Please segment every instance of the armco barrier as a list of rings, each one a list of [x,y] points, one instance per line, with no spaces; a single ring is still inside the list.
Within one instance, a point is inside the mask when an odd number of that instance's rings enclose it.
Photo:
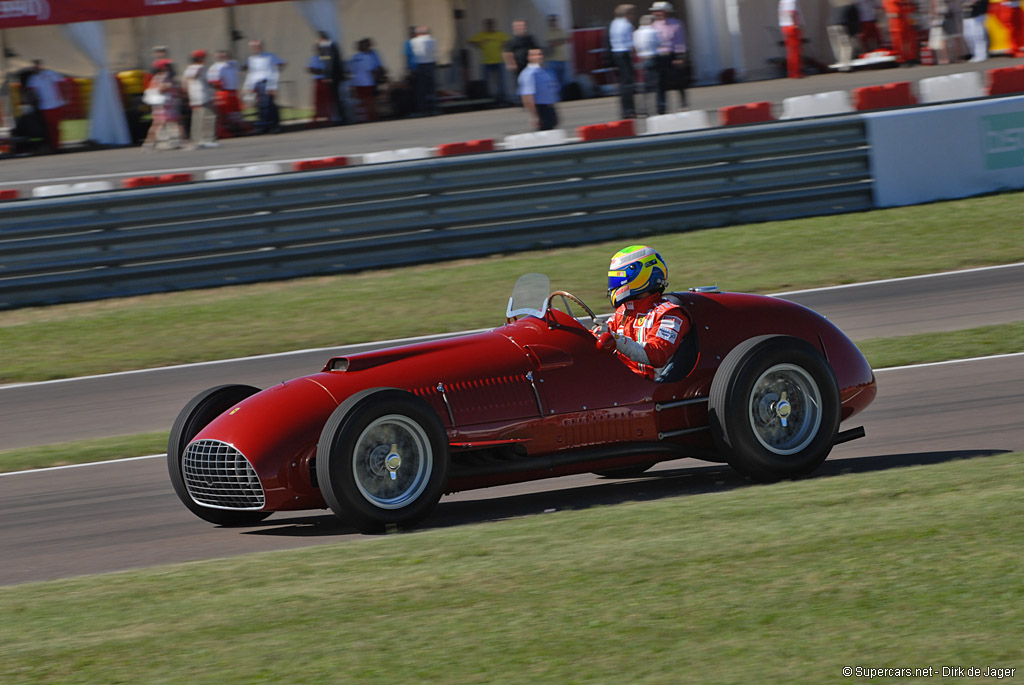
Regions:
[[[916,104],[916,99],[912,92],[910,82],[898,82],[889,84],[861,87],[853,90],[854,108],[859,111],[872,110],[908,106]]]
[[[770,102],[760,102],[741,105],[723,107],[719,110],[720,120],[723,125],[732,125],[758,123],[772,121],[773,119],[771,110],[772,106]]]
[[[1015,66],[993,69],[988,71],[988,86],[987,91],[988,95],[1004,95],[1024,93],[1024,64]]]
[[[5,206],[0,224],[0,308],[82,300],[360,270],[367,268],[427,262],[614,239],[635,240],[647,234],[868,209],[873,205],[866,132],[860,116],[847,116],[818,121],[704,131],[306,172],[17,202]]]

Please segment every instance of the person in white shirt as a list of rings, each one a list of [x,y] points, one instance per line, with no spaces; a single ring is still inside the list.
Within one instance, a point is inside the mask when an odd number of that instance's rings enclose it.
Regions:
[[[225,50],[218,50],[214,62],[207,71],[207,81],[216,89],[215,96],[215,101],[217,113],[216,127],[216,136],[221,139],[249,132],[249,127],[242,117],[240,100],[238,96],[239,79],[239,67],[237,61],[231,58],[229,51]]]
[[[417,115],[432,115],[437,114],[436,82],[436,42],[427,26],[418,26],[415,30],[415,36],[409,41],[412,54],[415,60],[414,85]]]
[[[648,94],[656,89],[658,75],[656,60],[659,38],[657,31],[653,27],[654,15],[647,14],[640,17],[639,26],[633,35],[633,44],[636,55],[641,64],[644,80],[641,99],[645,115],[649,110],[648,105]]]
[[[33,91],[38,108],[41,112],[46,124],[46,142],[51,151],[58,152],[60,144],[60,124],[63,118],[64,110],[66,102],[62,90],[64,78],[55,72],[42,67],[42,60],[36,59],[33,63],[33,72],[27,82],[27,87]]]
[[[214,126],[216,115],[214,103],[214,91],[208,80],[208,76],[206,64],[207,51],[199,49],[192,52],[192,62],[183,73],[183,83],[191,109],[191,116],[190,135],[192,143],[191,149],[214,147],[219,146],[214,140]]]
[[[274,53],[266,52],[261,40],[249,41],[250,55],[247,61],[247,74],[244,89],[255,96],[259,114],[259,120],[257,127],[261,133],[271,132],[276,133],[281,131],[278,107],[275,100],[280,78],[280,70],[286,66],[285,62]]]
[[[611,60],[618,72],[621,118],[635,118],[634,87],[635,82],[633,60],[634,50],[633,37],[634,27],[632,21],[635,8],[633,4],[620,4],[615,9],[615,18],[609,26],[609,39]]]

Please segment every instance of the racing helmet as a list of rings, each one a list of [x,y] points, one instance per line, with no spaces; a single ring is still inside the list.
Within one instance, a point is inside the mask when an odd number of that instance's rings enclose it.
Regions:
[[[634,245],[622,249],[614,255],[609,266],[608,279],[608,292],[611,303],[616,308],[624,302],[655,292],[663,292],[668,283],[666,264],[658,252],[650,247],[642,245]]]

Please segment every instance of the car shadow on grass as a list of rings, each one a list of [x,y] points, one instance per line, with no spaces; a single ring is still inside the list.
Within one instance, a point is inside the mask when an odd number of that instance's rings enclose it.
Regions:
[[[482,494],[479,499],[442,500],[433,513],[419,525],[418,530],[445,528],[561,511],[586,509],[594,507],[720,492],[761,485],[739,475],[725,464],[710,464],[706,466],[675,468],[668,464],[635,478],[619,479],[596,477],[592,483],[581,486],[557,488],[558,479],[534,482],[551,484],[551,490],[486,497],[486,490],[477,491]],[[1011,450],[962,450],[884,455],[827,460],[808,480],[856,473],[876,472],[911,466],[926,465],[1005,454]],[[333,515],[318,514],[276,521],[272,518],[245,530],[244,534],[296,537],[335,536],[356,533],[353,528]]]

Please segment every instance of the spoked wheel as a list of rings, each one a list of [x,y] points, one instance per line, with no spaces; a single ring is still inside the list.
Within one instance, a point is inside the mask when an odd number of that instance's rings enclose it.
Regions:
[[[358,392],[339,406],[323,429],[317,449],[317,476],[323,496],[334,513],[363,532],[378,533],[390,525],[410,527],[431,512],[440,498],[447,480],[448,462],[447,441],[443,426],[434,410],[420,398],[401,390],[384,388]]]
[[[254,524],[270,516],[272,512],[222,509],[211,508],[197,504],[189,493],[185,481],[183,462],[185,448],[200,431],[221,414],[243,400],[258,392],[258,388],[242,385],[225,385],[209,389],[194,397],[181,411],[173,424],[169,437],[167,451],[168,469],[173,488],[181,501],[190,511],[203,520],[222,526],[240,526]]]
[[[712,383],[709,407],[713,436],[718,447],[731,466],[741,473],[761,481],[769,481],[802,476],[814,471],[830,453],[838,429],[841,409],[837,384],[831,369],[819,351],[807,342],[793,337],[776,335],[753,338],[742,343],[726,356]]]

